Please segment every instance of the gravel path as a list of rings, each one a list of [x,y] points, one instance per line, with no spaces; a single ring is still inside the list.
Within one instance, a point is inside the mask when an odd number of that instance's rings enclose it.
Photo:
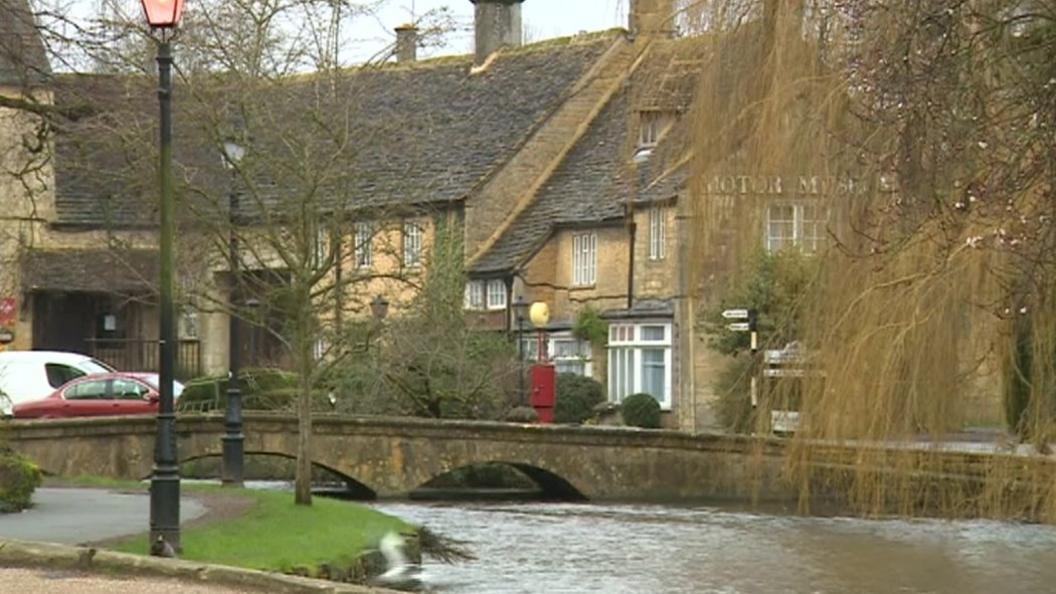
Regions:
[[[258,590],[244,590],[212,585],[196,584],[167,579],[143,577],[113,578],[61,571],[9,568],[0,568],[0,591],[30,594],[176,594],[249,594]]]

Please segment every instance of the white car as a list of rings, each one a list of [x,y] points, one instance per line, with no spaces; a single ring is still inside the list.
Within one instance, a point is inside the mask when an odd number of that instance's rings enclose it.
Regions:
[[[44,398],[69,381],[82,376],[100,373],[108,373],[116,371],[107,364],[82,354],[67,352],[43,351],[9,351],[0,353],[0,415],[10,416],[14,405],[22,402]]]

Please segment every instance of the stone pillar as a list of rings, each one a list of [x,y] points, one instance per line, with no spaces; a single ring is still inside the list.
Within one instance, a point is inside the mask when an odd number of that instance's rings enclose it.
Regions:
[[[396,46],[396,55],[398,63],[412,63],[416,61],[419,29],[413,24],[405,24],[395,29],[397,37]]]
[[[522,32],[521,3],[525,0],[470,0],[475,6],[475,64],[480,65],[493,53],[503,47],[519,47],[522,43]]]

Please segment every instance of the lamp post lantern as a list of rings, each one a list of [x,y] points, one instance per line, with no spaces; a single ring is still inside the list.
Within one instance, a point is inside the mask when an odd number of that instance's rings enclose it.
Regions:
[[[147,23],[156,35],[159,78],[160,135],[159,167],[160,189],[159,285],[160,311],[159,345],[160,349],[159,398],[153,472],[150,489],[150,531],[151,551],[163,551],[167,548],[177,552],[181,551],[179,524],[180,477],[177,457],[173,387],[175,360],[174,308],[173,303],[173,238],[172,121],[171,107],[172,89],[171,71],[172,67],[171,32],[179,23],[183,8],[183,0],[141,0]]]
[[[524,368],[525,360],[523,333],[524,323],[528,315],[530,304],[524,300],[523,296],[518,296],[512,305],[513,311],[517,325],[517,333],[519,364],[520,367],[518,375],[519,382],[518,387],[519,391],[520,405],[527,406],[527,394],[525,386],[525,372]]]
[[[225,434],[222,438],[222,486],[241,487],[244,483],[244,444],[242,398],[240,383],[242,348],[241,323],[237,316],[242,284],[237,228],[237,213],[239,209],[239,200],[236,184],[238,168],[246,150],[234,137],[223,142],[223,165],[232,171],[232,178],[229,197],[229,255],[231,275],[230,303],[232,311],[229,320],[229,373],[225,412]]]

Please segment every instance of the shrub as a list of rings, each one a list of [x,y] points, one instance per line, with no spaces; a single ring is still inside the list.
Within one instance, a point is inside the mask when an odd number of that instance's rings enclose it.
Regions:
[[[753,420],[753,411],[750,399],[750,379],[755,366],[751,357],[742,356],[734,359],[721,371],[715,385],[718,396],[714,404],[714,411],[723,427],[730,432],[739,433],[749,433]]]
[[[299,389],[297,385],[297,375],[282,370],[261,368],[249,368],[240,373],[243,408],[247,410],[289,410],[294,407]],[[212,376],[188,381],[178,403],[179,411],[204,411],[221,410],[225,408],[228,378]],[[313,410],[332,410],[327,393],[317,389],[313,394]]]
[[[557,375],[556,388],[556,398],[554,414],[555,423],[583,423],[592,416],[594,407],[605,400],[602,385],[594,379],[571,373],[562,373]]]
[[[621,404],[621,409],[624,422],[628,425],[642,428],[653,429],[660,427],[660,406],[657,400],[649,394],[640,393],[628,396]]]
[[[17,512],[30,506],[32,494],[42,481],[42,473],[36,465],[22,456],[9,451],[0,451],[0,513]]]

